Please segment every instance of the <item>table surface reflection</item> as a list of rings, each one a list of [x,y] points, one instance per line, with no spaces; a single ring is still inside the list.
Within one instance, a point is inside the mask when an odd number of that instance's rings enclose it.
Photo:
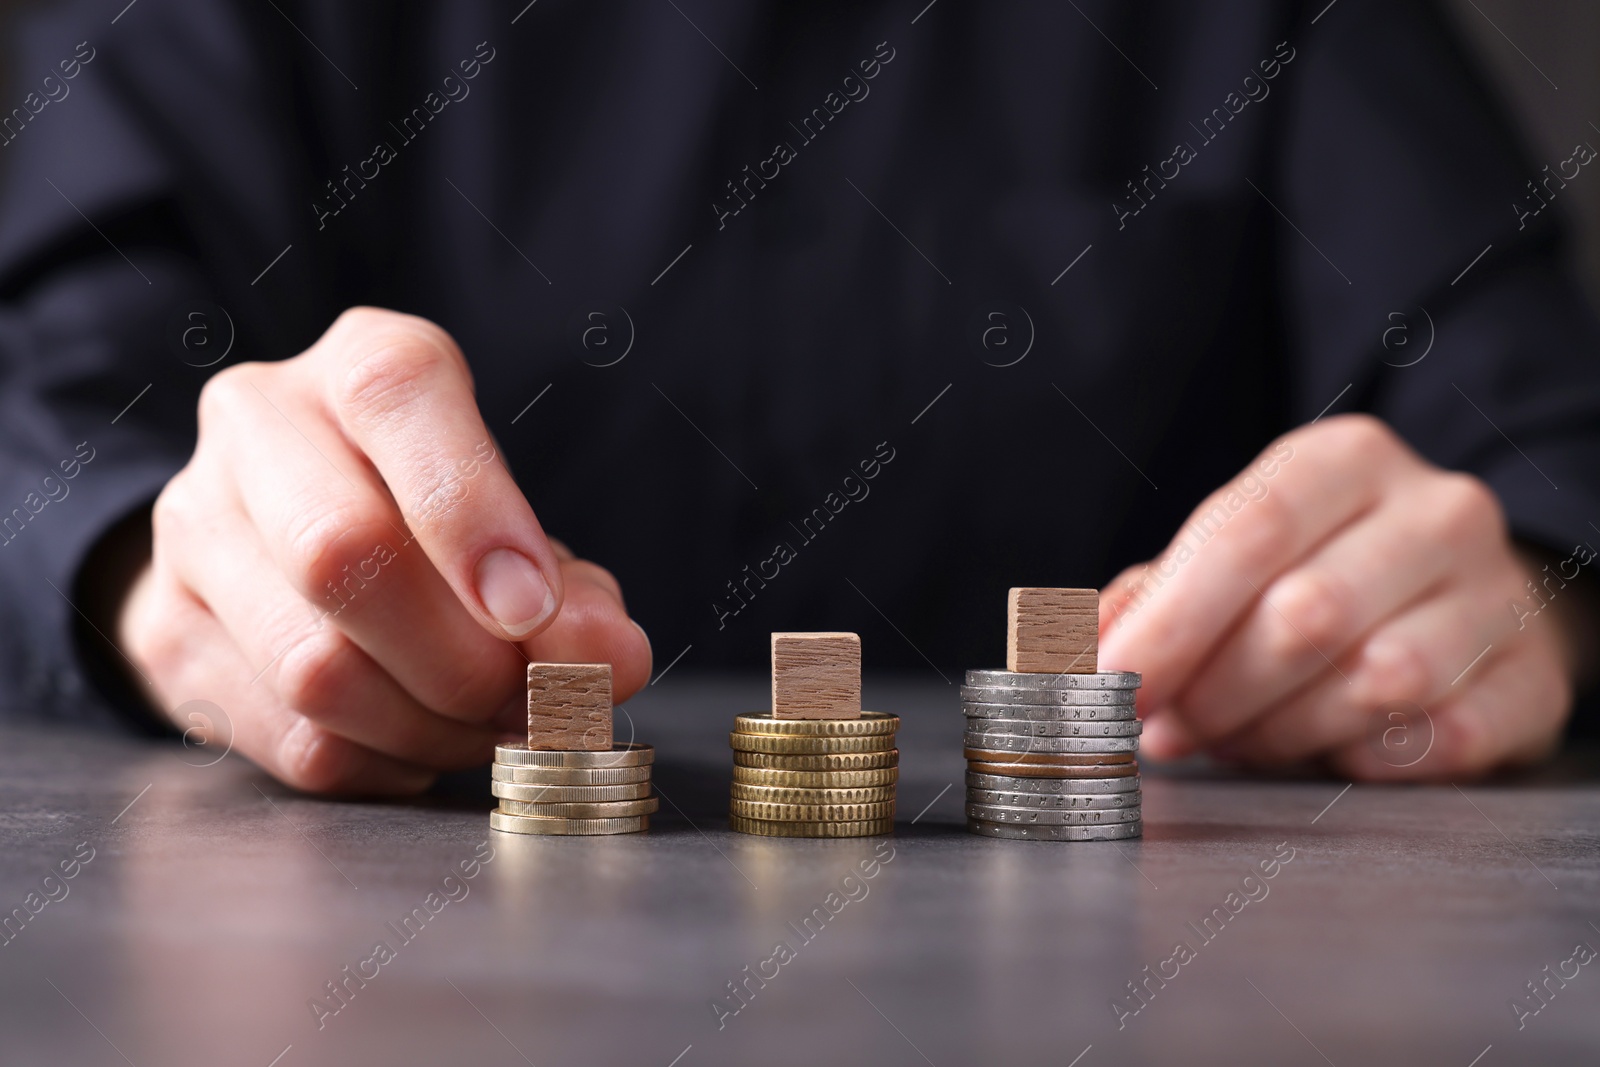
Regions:
[[[242,760],[167,744],[57,731],[0,730],[0,909],[14,909],[0,957],[0,1059],[7,1063],[304,1065],[309,1064],[940,1064],[1450,1064],[1593,1063],[1600,1055],[1600,967],[1571,962],[1578,944],[1600,946],[1600,760],[1579,752],[1526,777],[1479,787],[1351,787],[1340,781],[1240,779],[1197,770],[1145,775],[1145,838],[1123,843],[1063,844],[982,840],[963,831],[959,700],[953,686],[867,679],[868,706],[902,715],[899,820],[893,837],[835,842],[764,840],[726,830],[731,716],[765,703],[764,682],[680,674],[631,701],[617,728],[656,745],[663,810],[648,834],[605,839],[531,839],[491,833],[486,773],[458,776],[420,804],[325,802],[288,793]],[[1268,880],[1260,862],[1291,853]]]

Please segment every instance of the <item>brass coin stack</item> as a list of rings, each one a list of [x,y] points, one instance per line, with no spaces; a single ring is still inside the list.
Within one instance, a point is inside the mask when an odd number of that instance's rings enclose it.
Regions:
[[[1094,590],[1018,588],[1010,590],[1007,670],[969,670],[961,693],[967,724],[964,742],[968,764],[966,812],[969,832],[1007,839],[1073,841],[1129,839],[1142,835],[1142,802],[1136,758],[1140,728],[1135,705],[1140,676],[1134,672],[1098,672],[1098,593]]]
[[[735,756],[730,805],[730,827],[737,832],[776,837],[839,838],[877,835],[892,832],[898,765],[895,737],[899,722],[897,715],[860,711],[860,648],[858,635],[838,633],[773,633],[773,711],[738,716],[729,740]]]
[[[654,750],[649,744],[613,743],[611,725],[611,674],[609,665],[531,664],[528,669],[529,697],[529,742],[497,745],[490,790],[500,803],[489,817],[494,830],[529,835],[580,836],[624,834],[648,830],[650,814],[659,808],[659,799],[650,793]]]

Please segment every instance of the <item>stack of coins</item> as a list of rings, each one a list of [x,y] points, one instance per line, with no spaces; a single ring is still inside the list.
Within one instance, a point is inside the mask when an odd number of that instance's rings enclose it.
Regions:
[[[539,750],[520,743],[496,745],[496,759],[492,766],[491,790],[499,805],[490,815],[491,828],[506,832],[534,835],[580,836],[622,834],[648,830],[650,814],[659,808],[659,799],[651,794],[652,745],[635,743],[614,744],[609,750]]]
[[[739,715],[729,741],[735,754],[729,820],[732,830],[764,836],[819,838],[862,837],[892,832],[899,752],[894,743],[899,717],[887,713],[861,712],[858,718],[788,719],[766,713]]]
[[[967,798],[968,831],[1008,839],[1074,841],[1126,839],[1142,835],[1140,782],[1136,757],[1141,724],[1136,718],[1135,699],[1141,676],[1131,672],[1068,673],[1052,674],[970,669],[961,693],[966,720]]]

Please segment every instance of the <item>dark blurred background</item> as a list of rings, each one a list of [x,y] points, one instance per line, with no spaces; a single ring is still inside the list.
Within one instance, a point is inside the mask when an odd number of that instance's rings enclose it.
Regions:
[[[1531,152],[1541,164],[1571,156],[1573,131],[1589,128],[1600,141],[1600,100],[1600,5],[1590,0],[1441,0],[1520,122]],[[1562,203],[1575,222],[1579,238],[1573,249],[1593,302],[1600,308],[1600,185],[1586,182],[1564,196]],[[52,6],[57,0],[0,0],[0,36],[8,35],[17,13]],[[0,85],[12,86],[6,53],[0,49]]]
[[[1519,126],[1536,174],[1539,166],[1570,157],[1577,139],[1600,141],[1600,4],[1563,0],[1532,4],[1503,0],[1434,0],[1459,30]],[[1592,303],[1600,308],[1600,184],[1576,182],[1554,207],[1571,219],[1576,240],[1567,246]],[[765,661],[764,623],[774,625],[803,595],[799,588],[787,588],[791,601],[766,603],[715,649],[707,641],[685,667],[694,669],[701,657],[753,666]],[[687,609],[678,604],[640,617],[655,636],[670,635],[656,647],[658,669],[666,665],[690,637],[689,628],[711,629],[706,600],[697,600]],[[960,657],[951,655],[961,640],[952,635],[944,647],[929,646],[929,654],[946,669],[990,661],[998,650],[999,592],[1007,582],[993,580],[990,623],[972,628],[971,640],[987,650],[978,655],[962,644]],[[1163,493],[1160,505],[1171,512],[1163,522],[1145,525],[1142,536],[1118,547],[1117,565],[1154,553],[1201,490],[1193,485],[1190,496],[1181,488]],[[764,477],[763,513],[751,504],[743,513],[761,531],[815,501],[817,494],[804,480],[769,487]],[[895,638],[886,619],[882,625],[865,603],[850,601],[858,616],[840,621],[863,631],[875,626],[883,640],[872,659],[923,670],[922,652]],[[21,14],[53,7],[59,0],[0,0],[0,33],[9,33]],[[754,557],[745,557],[715,568],[697,589],[717,590],[717,582]],[[628,561],[595,553],[595,558],[618,571],[631,589]],[[0,48],[0,80],[10,92],[25,81],[23,71],[14,83],[4,64],[8,51]],[[1055,575],[1055,580],[1083,584],[1111,577],[1110,573]],[[971,583],[963,590],[940,589],[929,594],[958,604],[971,590]],[[854,546],[830,541],[824,550],[835,561]],[[1231,460],[1219,466],[1213,457],[1211,473],[1219,480],[1239,465]],[[115,15],[129,0],[105,0],[106,18]],[[893,529],[890,515],[875,514],[878,533]],[[931,495],[927,471],[920,485],[903,489]],[[1023,581],[1044,576],[1006,572],[1005,577]],[[1260,442],[1251,438],[1238,452],[1248,456]],[[552,532],[573,539],[559,522],[551,522]],[[866,530],[858,530],[856,545],[873,541]],[[919,603],[900,602],[900,610],[914,614]],[[870,566],[871,554],[863,553],[860,566]],[[880,554],[893,551],[882,542],[875,547]],[[1361,41],[1356,55],[1366,56],[1366,41]],[[807,624],[823,626],[825,619],[808,618]],[[654,417],[669,417],[663,403]],[[1117,466],[1116,473],[1131,481],[1128,471]],[[1305,418],[1321,404],[1320,400],[1298,418]],[[842,459],[847,464],[857,457],[853,452]],[[814,574],[822,559],[810,563]],[[0,157],[0,169],[10,162]]]

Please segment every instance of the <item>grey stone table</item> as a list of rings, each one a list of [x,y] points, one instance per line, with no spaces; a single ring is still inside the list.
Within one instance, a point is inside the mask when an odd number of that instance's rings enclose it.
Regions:
[[[0,733],[0,908],[13,912],[0,953],[0,1063],[89,1065],[610,1064],[1053,1064],[1447,1064],[1600,1063],[1600,965],[1576,962],[1600,942],[1600,762],[1580,752],[1525,778],[1471,788],[1354,786],[1330,780],[1246,780],[1197,771],[1145,777],[1146,836],[1137,842],[1072,844],[983,840],[963,832],[959,701],[952,687],[867,681],[868,705],[903,716],[899,823],[893,837],[839,842],[763,840],[726,831],[727,732],[735,713],[764,703],[763,685],[674,674],[627,706],[639,738],[656,744],[664,811],[648,834],[606,839],[527,839],[491,833],[486,774],[462,776],[420,803],[366,804],[312,800],[283,790],[235,755],[205,767],[218,753],[111,737],[11,730]]]

